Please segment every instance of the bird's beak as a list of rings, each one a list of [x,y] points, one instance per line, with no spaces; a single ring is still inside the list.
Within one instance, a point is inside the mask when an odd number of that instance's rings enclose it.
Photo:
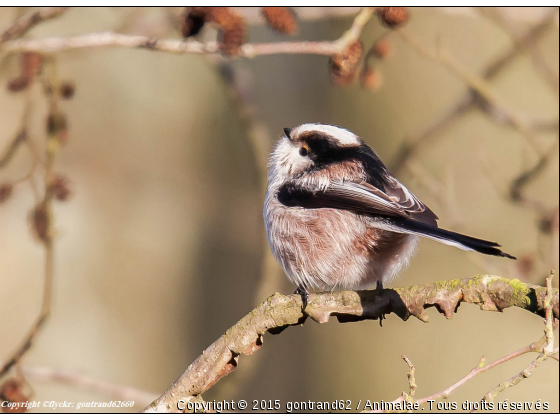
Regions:
[[[292,129],[293,128],[284,128],[283,130],[287,138],[291,140],[290,136]]]

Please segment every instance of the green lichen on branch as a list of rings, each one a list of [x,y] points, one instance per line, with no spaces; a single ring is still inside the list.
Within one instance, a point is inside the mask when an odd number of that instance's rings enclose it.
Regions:
[[[544,303],[546,287],[536,286],[524,283],[516,279],[508,279],[497,276],[487,275],[479,275],[472,278],[457,280],[440,281],[430,285],[418,286],[413,286],[403,289],[395,289],[405,303],[411,315],[415,316],[426,322],[428,318],[425,311],[427,307],[434,306],[449,319],[462,302],[478,304],[482,310],[501,311],[509,307],[518,307],[529,311],[543,317],[545,316]],[[558,290],[554,289],[553,310],[555,319],[559,318]]]
[[[333,315],[341,322],[351,322],[369,319],[378,319],[385,314],[394,313],[405,321],[412,315],[423,321],[429,320],[425,309],[433,307],[450,319],[461,303],[478,304],[483,311],[501,311],[510,307],[517,307],[544,317],[546,288],[523,283],[518,280],[489,275],[479,275],[472,278],[442,281],[431,284],[378,291],[342,291],[311,294],[306,309],[302,310],[301,296],[274,294],[230,328],[198,357],[165,393],[147,407],[145,412],[179,412],[188,402],[200,397],[218,381],[236,368],[240,355],[250,355],[262,346],[265,332],[276,334],[290,326],[303,324],[308,317],[320,323],[328,321]],[[551,302],[554,319],[559,319],[559,290],[554,288]]]

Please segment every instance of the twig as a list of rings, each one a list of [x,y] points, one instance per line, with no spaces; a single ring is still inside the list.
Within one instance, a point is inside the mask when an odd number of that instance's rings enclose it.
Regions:
[[[42,313],[37,320],[33,325],[25,338],[22,343],[16,350],[4,363],[0,369],[0,378],[11,369],[21,358],[30,348],[35,337],[46,320],[49,314],[44,314]]]
[[[77,49],[104,47],[139,48],[179,54],[219,54],[219,46],[217,42],[182,41],[177,39],[155,39],[145,36],[120,34],[109,31],[107,32],[87,34],[73,37],[52,37],[33,39],[20,39],[7,42],[1,47],[4,52],[23,52],[52,53]],[[342,37],[335,41],[309,42],[289,42],[245,44],[240,47],[239,56],[250,58],[261,55],[286,54],[310,54],[331,56],[342,51],[359,37],[361,31],[371,16],[373,12],[370,8],[364,8],[356,17],[352,26]]]
[[[452,392],[453,392],[470,380],[484,372],[520,356],[532,352],[541,352],[545,340],[541,340],[505,356],[485,366],[485,360],[484,355],[480,360],[477,366],[471,370],[471,372],[453,384],[441,391],[435,393],[424,398],[411,400],[421,405],[423,405],[431,401],[435,401],[448,398]],[[382,412],[386,412],[386,410],[368,410],[367,412],[375,413]],[[403,395],[393,401],[394,403],[403,401]]]
[[[21,129],[16,136],[10,143],[0,158],[0,168],[4,167],[8,163],[9,163],[12,158],[15,154],[21,144],[25,142],[27,138],[27,133],[26,129]]]
[[[0,35],[0,45],[6,42],[22,36],[37,24],[47,20],[55,18],[63,14],[69,7],[43,7],[36,11],[24,15],[19,18],[7,29]]]
[[[153,393],[141,390],[135,388],[93,378],[84,374],[56,369],[51,367],[29,366],[23,366],[22,369],[24,374],[43,381],[53,381],[95,392],[99,392],[107,395],[112,398],[124,401],[132,400],[140,402],[150,401],[158,396]]]
[[[532,373],[535,368],[543,361],[548,357],[542,354],[535,359],[524,369],[519,373],[515,375],[509,379],[500,383],[497,387],[490,391],[484,396],[483,400],[490,402],[494,400],[498,394],[509,388],[518,384],[522,380],[529,377]]]
[[[474,278],[439,282],[430,285],[416,286],[400,289],[379,291],[345,291],[315,294],[310,295],[306,310],[302,311],[300,295],[287,296],[276,293],[243,318],[210,346],[196,359],[165,393],[145,408],[146,412],[179,412],[178,401],[187,402],[202,395],[218,381],[236,368],[239,356],[252,354],[262,346],[264,334],[268,332],[277,333],[290,326],[303,324],[308,316],[320,323],[329,321],[330,316],[336,316],[340,322],[352,322],[368,319],[378,319],[382,314],[394,312],[404,320],[412,315],[423,321],[428,319],[425,309],[434,306],[449,319],[462,302],[478,304],[483,310],[500,311],[513,305],[543,316],[546,288],[488,275],[482,275]],[[558,292],[555,288],[552,301],[554,317],[558,317]]]
[[[545,310],[545,327],[544,331],[546,339],[546,345],[543,350],[543,353],[546,355],[553,353],[554,349],[554,318],[552,312],[553,311],[552,304],[553,295],[552,286],[552,280],[554,275],[554,271],[551,271],[550,276],[546,278],[546,293],[544,302]]]
[[[415,380],[415,367],[412,363],[408,358],[407,356],[403,355],[400,357],[406,362],[409,367],[409,371],[407,374],[408,379],[409,383],[409,396],[413,398],[417,388],[417,386]]]
[[[478,366],[472,369],[470,373],[466,375],[458,381],[445,389],[441,391],[424,398],[416,400],[421,406],[431,400],[436,400],[444,398],[448,398],[450,394],[465,383],[478,375],[506,362],[527,353],[539,351],[537,342],[532,344],[499,359],[485,366],[482,358]]]

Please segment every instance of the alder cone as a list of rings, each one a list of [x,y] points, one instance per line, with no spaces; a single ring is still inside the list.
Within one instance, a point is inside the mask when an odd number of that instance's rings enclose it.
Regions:
[[[230,56],[237,55],[241,46],[244,42],[246,33],[244,19],[239,15],[236,14],[229,17],[228,24],[224,26],[220,33],[220,50],[225,54]]]
[[[333,55],[330,59],[329,66],[331,76],[335,84],[342,86],[349,84],[355,77],[357,68],[363,52],[363,46],[360,41],[356,41],[349,46],[346,50],[341,53]]]
[[[270,27],[279,32],[287,34],[292,34],[296,32],[298,28],[294,12],[290,8],[284,7],[262,7],[261,12]]]
[[[406,8],[402,7],[382,7],[377,9],[377,13],[380,21],[387,26],[391,28],[395,28],[407,22],[408,20],[408,12]]]

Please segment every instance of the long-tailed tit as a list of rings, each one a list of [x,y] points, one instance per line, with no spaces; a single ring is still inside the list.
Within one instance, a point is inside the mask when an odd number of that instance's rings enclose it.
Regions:
[[[379,289],[395,278],[398,272],[408,264],[417,244],[418,237],[426,237],[465,250],[515,259],[499,249],[499,244],[439,228],[436,215],[392,175],[374,151],[352,132],[336,126],[320,124],[304,124],[292,129],[284,129],[285,136],[276,144],[269,160],[268,186],[264,209],[264,217],[269,243],[274,255],[291,281],[297,285],[305,306],[309,287],[323,290],[368,288],[376,284]]]

